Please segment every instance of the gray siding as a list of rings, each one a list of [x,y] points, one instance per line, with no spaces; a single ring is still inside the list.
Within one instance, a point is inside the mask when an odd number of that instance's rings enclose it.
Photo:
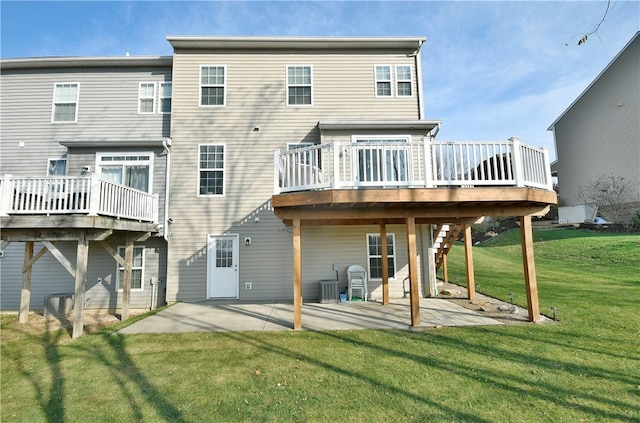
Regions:
[[[96,152],[118,152],[141,151],[150,152],[153,157],[153,192],[159,194],[160,203],[159,210],[161,223],[164,216],[166,168],[166,155],[161,146],[162,139],[169,136],[170,114],[138,114],[138,91],[140,82],[171,82],[171,66],[143,67],[75,67],[71,65],[67,67],[14,68],[2,70],[0,100],[0,176],[5,174],[40,177],[47,175],[47,160],[67,155],[67,176],[79,176],[84,165],[89,165],[94,173],[96,166]],[[114,309],[121,306],[121,292],[115,292],[115,277],[116,263],[100,245],[92,242],[90,245],[86,307]],[[74,278],[48,253],[33,266],[31,308],[37,310],[42,309],[44,297],[55,293],[74,292]],[[0,307],[3,311],[19,309],[24,243],[13,243],[5,251],[4,257],[0,261],[0,282],[1,286]],[[147,308],[150,300],[150,277],[162,280],[161,291],[163,296],[166,279],[166,243],[162,238],[152,237],[145,244],[145,290],[132,292],[131,308]],[[61,82],[79,82],[79,94],[77,123],[51,123],[54,84]],[[59,242],[58,246],[71,262],[75,263],[75,243]],[[68,141],[91,143],[92,147],[65,147],[59,143]],[[113,246],[124,245],[115,239],[108,239]],[[97,284],[97,278],[103,278],[103,284]],[[41,247],[36,243],[36,252]]]
[[[625,50],[561,118],[557,122],[554,127],[556,145],[558,160],[558,175],[561,205],[575,205],[584,203],[579,197],[579,186],[586,184],[604,174],[612,174],[624,178],[629,188],[627,202],[640,202],[640,36],[635,39]]]
[[[240,245],[240,300],[292,299],[292,244],[290,231],[273,214],[270,203],[274,173],[273,150],[286,148],[287,143],[321,142],[317,122],[323,120],[414,120],[419,119],[415,59],[406,55],[377,52],[275,52],[268,54],[253,51],[227,52],[176,51],[174,58],[174,78],[172,128],[173,150],[170,215],[172,219],[168,269],[168,300],[198,301],[206,298],[206,234],[238,233],[241,241],[247,236],[252,238],[252,246]],[[318,280],[335,278],[331,263],[338,262],[341,266],[340,276],[346,284],[346,266],[356,263],[366,264],[365,233],[372,231],[362,227],[303,228],[303,297],[312,299],[318,296]],[[198,144],[225,144],[225,191],[222,197],[198,197]],[[413,98],[375,98],[374,69],[375,64],[410,64],[413,68]],[[226,105],[222,107],[199,107],[199,73],[201,65],[226,65]],[[286,65],[311,65],[313,69],[313,106],[286,106]],[[407,266],[403,232],[397,231],[399,270]],[[402,295],[400,272],[399,288],[394,285],[393,292]],[[244,290],[244,282],[252,282],[252,291]]]

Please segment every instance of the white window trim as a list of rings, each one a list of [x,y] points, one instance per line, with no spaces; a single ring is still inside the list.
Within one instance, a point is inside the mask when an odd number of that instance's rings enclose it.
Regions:
[[[222,143],[199,143],[197,151],[197,163],[196,186],[196,191],[197,197],[208,198],[214,197],[219,198],[225,197],[226,193],[227,173],[226,175],[227,153],[227,149],[226,144]],[[200,194],[200,172],[203,170],[221,170],[223,174],[222,194]],[[200,164],[200,150],[201,146],[223,146],[223,167],[220,169],[201,169]]]
[[[369,245],[368,241],[370,236],[379,236],[382,234],[378,233],[367,233],[365,240],[367,255],[367,271],[369,276],[369,280],[378,281],[382,281],[382,278],[374,278],[371,276],[370,259],[372,257],[379,257],[377,256],[371,256],[369,253]],[[393,266],[395,271],[393,275],[389,273],[389,280],[395,280],[397,271],[398,271],[396,259],[397,253],[397,247],[395,233],[387,233],[386,236],[391,236],[393,241],[393,255],[386,257],[389,258],[389,257],[393,258]]]
[[[167,81],[165,82],[159,82],[158,85],[158,100],[157,113],[160,114],[171,114],[171,111],[167,112],[163,112],[162,109],[162,100],[165,99],[171,99],[172,105],[173,107],[173,92],[172,83],[171,81]],[[163,90],[162,89],[163,85],[170,85],[171,87],[171,96],[167,97],[162,95]]]
[[[97,152],[96,157],[95,166],[96,174],[100,175],[99,170],[103,164],[101,158],[105,156],[149,156],[148,162],[149,170],[149,182],[148,193],[153,193],[154,157],[154,153],[150,151],[119,152],[118,151],[114,152]]]
[[[144,291],[145,281],[145,251],[145,247],[142,245],[134,245],[134,251],[137,247],[142,249],[142,265],[139,267],[132,267],[132,271],[140,269],[141,271],[141,288],[131,288],[131,292],[140,292]],[[124,271],[124,269],[118,262],[116,265],[116,291],[123,291],[123,288],[120,283],[120,271]],[[126,249],[126,246],[117,246],[115,250],[119,253],[120,248]],[[123,260],[126,257],[122,256]],[[134,258],[135,256],[135,250],[134,252]]]
[[[412,76],[413,74],[413,69],[412,65],[408,64],[397,64],[394,69],[396,78],[395,84],[396,90],[396,97],[401,98],[410,98],[414,96],[414,84]],[[400,95],[399,93],[398,84],[401,82],[409,82],[411,85],[411,95]],[[410,69],[410,79],[406,80],[407,79],[398,79],[398,67],[406,67],[407,65]]]
[[[375,64],[373,69],[374,77],[374,94],[376,98],[393,98],[394,95],[393,72],[394,67],[389,64]],[[390,88],[390,95],[379,95],[378,93],[377,86],[378,82],[389,82]],[[378,79],[377,72],[377,67],[389,67],[390,80]]]
[[[143,81],[139,83],[138,98],[138,114],[150,115],[156,113],[156,99],[157,83],[150,81]],[[152,99],[152,112],[145,112],[141,111],[141,99]],[[151,97],[142,97],[142,89],[143,85],[153,85],[153,93]]]
[[[228,77],[227,70],[227,66],[218,64],[207,64],[203,65],[200,65],[198,79],[198,101],[199,107],[211,108],[215,108],[226,107],[227,101],[227,81]],[[224,70],[224,83],[221,85],[214,84],[214,85],[209,84],[205,85],[202,84],[202,69],[206,67],[222,67]],[[223,104],[219,105],[202,105],[202,87],[223,87]]]
[[[79,101],[80,83],[76,82],[55,82],[53,91],[51,113],[51,123],[56,124],[66,124],[77,123],[79,111]],[[76,85],[77,87],[75,103],[76,107],[75,112],[75,116],[73,121],[55,121],[55,107],[56,103],[55,99],[56,87],[59,85]],[[63,104],[72,104],[70,103],[60,103]]]
[[[314,104],[314,89],[313,85],[314,73],[313,66],[309,64],[286,64],[286,84],[285,99],[285,103],[287,107],[312,107]],[[310,95],[311,97],[311,104],[289,104],[289,88],[292,86],[301,86],[299,87],[307,86],[306,84],[302,85],[289,85],[289,67],[310,67],[310,73],[311,83],[307,85],[310,87],[311,91]]]

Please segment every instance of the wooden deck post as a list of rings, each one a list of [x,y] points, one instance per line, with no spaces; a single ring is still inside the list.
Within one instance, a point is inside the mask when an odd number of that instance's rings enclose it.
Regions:
[[[417,268],[417,255],[416,238],[415,217],[411,216],[406,218],[407,243],[408,253],[409,274],[410,286],[410,298],[411,320],[411,326],[420,326],[420,309]]]
[[[129,236],[127,236],[125,247],[125,259],[126,265],[124,271],[123,291],[122,302],[122,313],[121,320],[123,321],[129,319],[130,309],[130,300],[132,276],[132,272],[134,251],[134,244],[133,239]]]
[[[536,323],[540,322],[540,317],[537,286],[537,282],[534,255],[533,246],[533,238],[531,220],[531,215],[520,216],[521,230],[521,244],[523,259],[528,311],[528,316],[530,321]]]
[[[19,323],[28,323],[29,318],[31,287],[32,267],[29,263],[33,257],[34,247],[34,242],[32,241],[25,242],[23,274],[19,315]]]
[[[83,333],[83,325],[84,303],[86,285],[87,279],[86,275],[87,271],[89,244],[86,237],[86,233],[82,231],[78,240],[77,249],[75,276],[74,314],[73,325],[73,331],[72,338],[80,337]]]
[[[467,284],[468,298],[471,302],[475,300],[475,280],[473,260],[472,249],[472,235],[471,226],[465,223],[464,228],[464,242],[465,254],[466,274]]]
[[[444,283],[448,283],[449,282],[448,275],[448,269],[447,258],[447,254],[446,254],[442,256],[443,275],[443,279]]]
[[[302,308],[302,268],[301,264],[302,260],[301,249],[301,224],[300,219],[293,219],[293,285],[294,319],[294,330],[298,330],[302,328],[301,310]]]
[[[382,304],[385,305],[389,304],[389,275],[387,245],[387,238],[386,225],[383,221],[380,225],[381,248],[382,262]]]

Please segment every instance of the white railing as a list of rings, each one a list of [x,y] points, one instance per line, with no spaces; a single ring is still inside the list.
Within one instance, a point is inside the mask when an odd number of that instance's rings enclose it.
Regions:
[[[6,174],[0,181],[0,215],[39,215],[62,214],[83,214],[93,216],[101,215],[127,219],[158,223],[158,194],[152,194],[102,179],[95,174],[90,176],[70,177],[63,176],[49,177],[15,177]]]
[[[493,186],[531,187],[552,190],[550,163],[547,150],[543,148],[536,148],[522,144],[516,137],[506,141],[484,142],[445,142],[435,141],[395,142],[358,142],[322,144],[291,150],[274,152],[274,193],[337,188],[378,187],[426,187],[459,186],[464,187]]]

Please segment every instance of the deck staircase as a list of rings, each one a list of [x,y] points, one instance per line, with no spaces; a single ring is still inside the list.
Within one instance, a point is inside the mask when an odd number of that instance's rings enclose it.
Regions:
[[[464,225],[460,224],[439,224],[433,234],[434,238],[434,248],[436,271],[437,271],[442,267],[446,260],[446,256],[452,247],[455,241],[458,237],[460,233],[464,228]]]

